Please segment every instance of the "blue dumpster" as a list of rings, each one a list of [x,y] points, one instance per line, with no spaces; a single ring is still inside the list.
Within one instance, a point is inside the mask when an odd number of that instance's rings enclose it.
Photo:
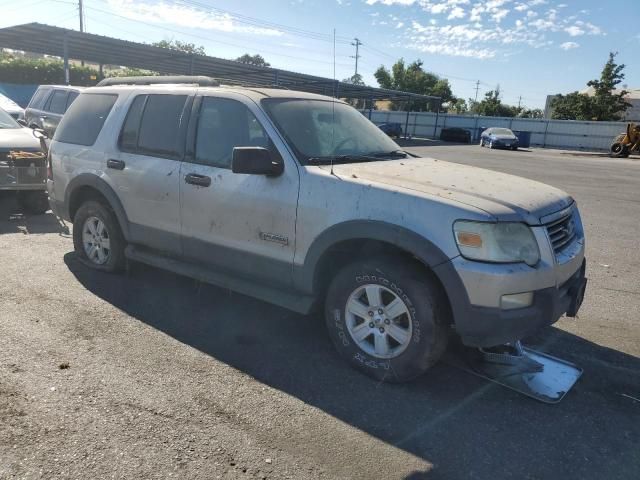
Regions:
[[[514,131],[514,133],[518,138],[519,147],[528,148],[530,147],[531,136],[531,132],[527,131]]]

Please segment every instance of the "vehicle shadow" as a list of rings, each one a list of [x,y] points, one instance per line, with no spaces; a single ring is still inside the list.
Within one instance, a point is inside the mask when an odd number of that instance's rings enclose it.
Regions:
[[[51,211],[38,215],[33,215],[25,212],[21,209],[16,201],[15,192],[4,191],[0,193],[0,234],[14,233],[35,234],[54,233],[63,231],[55,216]]]
[[[323,322],[314,316],[302,316],[262,302],[143,265],[134,265],[130,276],[114,276],[92,271],[77,261],[74,253],[68,253],[63,260],[77,280],[91,292],[134,318],[251,376],[269,386],[278,389],[383,441],[433,464],[432,470],[413,472],[408,479],[511,478],[615,479],[632,478],[640,471],[640,402],[640,374],[640,359],[593,343],[555,328],[550,328],[527,343],[581,366],[585,370],[582,378],[559,405],[545,405],[442,363],[414,382],[401,385],[380,384],[354,371],[337,357],[325,332]]]

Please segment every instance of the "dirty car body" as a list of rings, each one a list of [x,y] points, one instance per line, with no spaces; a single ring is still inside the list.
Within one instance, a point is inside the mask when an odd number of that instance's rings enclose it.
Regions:
[[[483,131],[481,135],[480,142],[480,146],[488,146],[491,148],[505,148],[515,150],[519,147],[519,139],[510,129],[504,128],[497,128],[489,128]]]
[[[169,86],[116,86],[88,88],[70,108],[51,144],[52,176],[47,184],[53,208],[79,230],[86,226],[84,205],[89,205],[87,219],[102,218],[93,202],[104,203],[113,214],[113,227],[121,232],[127,257],[227,287],[305,314],[324,304],[328,327],[335,330],[334,344],[354,366],[386,381],[389,371],[406,367],[401,361],[423,346],[431,330],[444,322],[453,327],[466,345],[487,347],[518,340],[556,321],[562,314],[575,315],[585,292],[584,233],[576,202],[567,194],[552,187],[513,176],[406,154],[372,123],[345,103],[318,95],[280,90],[173,85]],[[153,130],[145,130],[145,115],[171,109],[177,118],[172,144],[154,150]],[[86,111],[94,109],[102,118],[87,142],[69,133]],[[79,234],[75,251],[92,267],[85,255],[97,251],[88,229],[89,244],[82,251],[83,237]],[[405,289],[398,289],[392,273],[398,270],[398,283],[423,272],[422,291],[409,281]],[[421,308],[442,316],[437,325],[418,323]],[[424,361],[398,380],[410,379],[433,363]],[[341,292],[351,267],[355,272],[354,287]],[[255,168],[264,156],[272,167]],[[167,136],[168,126],[157,125],[158,131]],[[332,298],[340,299],[333,309]]]

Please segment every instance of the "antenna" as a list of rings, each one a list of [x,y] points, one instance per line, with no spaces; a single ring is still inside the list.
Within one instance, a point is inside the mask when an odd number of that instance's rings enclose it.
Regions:
[[[332,108],[332,144],[331,167],[331,175],[334,175],[333,167],[335,154],[334,147],[335,149],[335,104],[337,84],[336,79],[336,30],[334,27],[333,32],[333,81],[334,87],[333,93]]]

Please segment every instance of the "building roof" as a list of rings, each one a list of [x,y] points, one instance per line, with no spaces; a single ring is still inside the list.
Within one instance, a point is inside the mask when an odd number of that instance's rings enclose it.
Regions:
[[[616,93],[622,90],[626,90],[628,92],[625,98],[630,99],[640,99],[640,89],[636,88],[625,88],[621,89],[614,89],[612,93]],[[591,96],[595,95],[595,91],[594,87],[588,87],[580,91],[581,94],[585,94]]]
[[[326,95],[333,95],[344,98],[382,100],[380,99],[439,101],[439,97],[428,96],[407,92],[355,85],[327,78],[267,67],[260,67],[209,56],[192,54],[119,39],[50,26],[38,23],[30,23],[0,29],[0,48],[7,48],[64,57],[64,40],[66,36],[68,57],[91,62],[151,70],[163,74],[194,75],[203,75],[220,79],[222,83],[232,83],[249,86],[271,86]]]

